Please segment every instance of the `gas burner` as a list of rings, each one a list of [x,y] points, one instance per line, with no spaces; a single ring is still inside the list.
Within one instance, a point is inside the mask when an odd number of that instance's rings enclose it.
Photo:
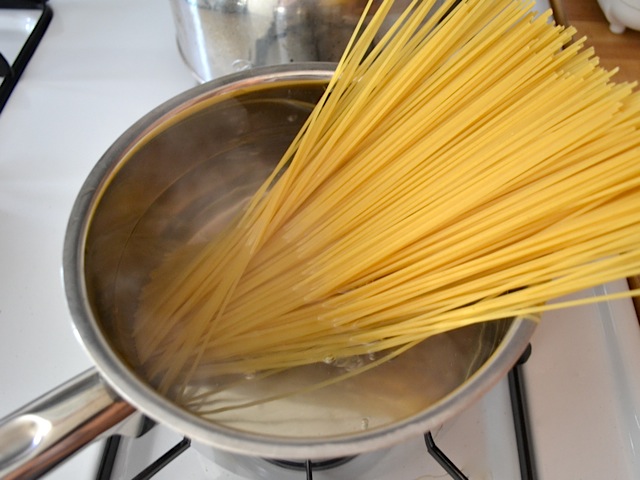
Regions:
[[[2,80],[0,84],[0,112],[2,111],[8,99],[45,33],[53,16],[53,11],[47,4],[47,0],[7,0],[0,4],[0,50],[0,76]]]

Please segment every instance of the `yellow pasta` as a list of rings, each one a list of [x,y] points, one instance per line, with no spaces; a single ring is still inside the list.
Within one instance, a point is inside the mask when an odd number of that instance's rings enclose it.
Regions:
[[[631,84],[617,84],[581,40],[571,42],[576,30],[554,25],[548,12],[537,16],[526,2],[511,0],[447,2],[436,10],[433,1],[414,1],[378,44],[371,44],[393,2],[384,0],[368,25],[360,24],[322,99],[272,174],[237,220],[221,235],[201,247],[185,246],[155,272],[142,296],[135,329],[140,363],[151,381],[164,393],[172,391],[178,400],[207,415],[219,411],[214,400],[221,390],[206,385],[219,376],[248,373],[266,376],[300,365],[373,352],[385,352],[383,359],[390,359],[431,336],[470,324],[571,306],[576,302],[546,303],[553,298],[640,272],[640,97]],[[189,393],[188,385],[198,384],[198,393]]]

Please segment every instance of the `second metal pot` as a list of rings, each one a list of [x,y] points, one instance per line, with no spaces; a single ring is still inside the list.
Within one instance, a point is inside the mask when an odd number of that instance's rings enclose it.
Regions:
[[[185,62],[200,81],[207,81],[228,74],[256,67],[304,62],[338,62],[367,4],[366,0],[171,0],[178,47]],[[408,0],[397,0],[378,34],[383,35],[388,27],[411,2]],[[371,13],[375,10],[382,0],[373,0]],[[437,0],[434,9],[441,4],[443,0]]]

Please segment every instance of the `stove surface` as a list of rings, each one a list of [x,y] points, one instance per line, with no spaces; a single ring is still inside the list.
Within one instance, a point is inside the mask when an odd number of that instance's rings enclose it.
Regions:
[[[87,2],[52,0],[53,20],[0,117],[0,306],[0,418],[91,366],[91,362],[76,339],[67,308],[61,278],[62,245],[69,211],[82,182],[98,159],[122,132],[152,108],[196,84],[177,52],[169,3],[150,0],[95,0]],[[533,354],[524,367],[538,478],[545,480],[569,479],[598,480],[640,480],[640,380],[633,367],[640,364],[640,331],[630,299],[545,314],[533,341]],[[507,384],[503,381],[469,409],[433,433],[436,443],[474,480],[512,480],[520,477]],[[316,479],[418,479],[447,478],[442,469],[428,456],[421,436],[385,451],[362,455],[341,467],[313,474]],[[248,479],[258,478],[303,479],[305,473],[273,471],[273,467],[260,459],[239,459],[233,455],[215,452],[217,464],[198,454],[194,445],[155,477],[161,479],[179,478]],[[116,465],[123,478],[130,478],[182,438],[161,426],[136,441],[123,440]],[[98,442],[47,475],[47,479],[94,478],[104,444]],[[627,288],[624,280],[594,289],[618,291]],[[0,19],[0,30],[13,23]],[[548,1],[539,1],[539,8],[548,8]],[[578,295],[593,295],[591,289]]]

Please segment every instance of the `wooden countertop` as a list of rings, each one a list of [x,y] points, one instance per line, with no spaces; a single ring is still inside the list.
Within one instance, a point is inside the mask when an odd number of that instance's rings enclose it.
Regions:
[[[622,34],[615,34],[610,31],[608,23],[596,0],[550,0],[556,21],[560,24],[574,26],[578,31],[577,38],[587,36],[587,45],[593,46],[602,66],[608,70],[618,67],[620,71],[613,77],[616,82],[629,81],[640,82],[640,32],[628,29]],[[640,288],[640,277],[636,276],[628,279],[631,288]],[[640,297],[636,297],[634,301],[637,314],[640,320]]]
[[[600,59],[601,64],[609,70],[619,66],[620,70],[613,79],[617,81],[640,81],[640,32],[628,29],[622,34],[615,34],[609,31],[609,25],[596,0],[550,0],[556,21],[561,24],[574,26],[578,31],[577,37],[587,36],[587,44],[593,46],[597,55]]]

